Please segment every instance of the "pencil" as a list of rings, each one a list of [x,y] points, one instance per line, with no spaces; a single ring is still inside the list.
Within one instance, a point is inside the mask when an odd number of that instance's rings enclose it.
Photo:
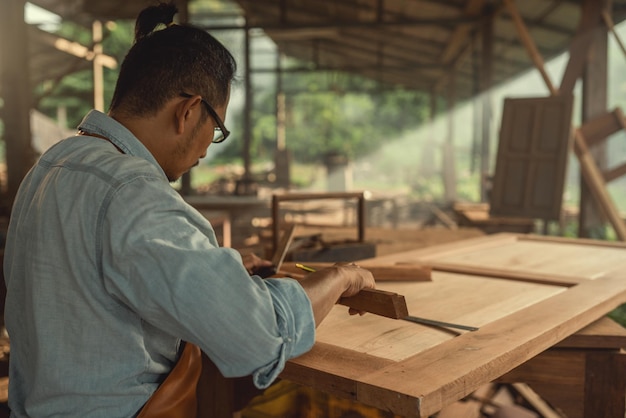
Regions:
[[[296,267],[308,272],[315,272],[316,270],[312,268],[299,263],[296,263],[295,265]]]

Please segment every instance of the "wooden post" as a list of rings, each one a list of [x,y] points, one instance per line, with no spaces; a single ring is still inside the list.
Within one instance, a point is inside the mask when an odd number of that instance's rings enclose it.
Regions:
[[[487,177],[490,172],[490,151],[491,131],[490,127],[491,117],[491,95],[490,91],[492,82],[493,64],[493,47],[494,25],[494,18],[492,6],[486,5],[484,14],[488,17],[482,27],[482,36],[480,84],[481,101],[482,105],[481,120],[481,129],[482,139],[481,144],[480,189],[482,202],[488,202],[488,188],[489,182]]]
[[[276,90],[276,147],[274,159],[275,164],[276,186],[286,188],[290,188],[290,164],[289,155],[286,144],[286,95],[283,88],[283,74],[281,62],[282,54],[277,52],[276,65],[277,69],[276,78],[277,85]]]
[[[448,88],[447,103],[447,114],[448,128],[446,138],[446,140],[443,145],[443,162],[442,166],[443,170],[444,196],[445,201],[448,203],[455,201],[457,196],[456,191],[456,174],[455,170],[454,137],[454,114],[456,102],[456,75],[452,74]]]
[[[178,16],[180,23],[188,23],[189,15],[188,4],[188,0],[177,0],[176,5],[179,11]],[[187,172],[182,175],[181,180],[181,189],[180,191],[183,196],[188,196],[192,194],[192,190],[191,179],[192,175],[191,172]]]
[[[94,109],[99,111],[104,112],[104,83],[103,66],[100,58],[103,52],[103,48],[102,44],[103,36],[102,22],[98,20],[95,20],[92,25],[92,36],[94,57],[93,62],[93,83],[94,105]]]
[[[244,168],[243,181],[241,193],[245,195],[250,194],[252,177],[251,170],[251,156],[250,149],[252,142],[252,118],[253,96],[253,92],[251,80],[251,44],[250,29],[246,24],[244,35],[244,58],[245,62],[244,71],[245,100],[244,107],[244,130],[243,147],[242,151]]]
[[[583,123],[588,120],[605,112],[607,108],[607,83],[608,35],[606,29],[601,24],[601,14],[594,13],[595,18],[593,22],[589,22],[589,26],[594,27],[594,40],[583,73],[581,118]],[[581,172],[580,185],[579,226],[578,236],[582,237],[603,239],[606,235],[604,229],[605,219],[595,200],[592,192],[586,183]],[[598,144],[589,150],[594,159],[598,168],[602,171],[607,167],[606,145]],[[590,10],[597,10],[600,2],[596,0],[584,0],[582,7],[582,16],[591,16]],[[602,0],[604,10],[610,10],[612,0]]]
[[[30,110],[32,103],[32,88],[29,75],[28,44],[28,35],[24,17],[25,0],[5,0],[0,15],[0,79],[2,95],[4,103],[1,114],[4,124],[4,139],[6,148],[7,180],[7,202],[3,202],[3,206],[10,205],[24,176],[34,162],[34,155],[31,145]]]
[[[514,0],[504,0],[505,4],[518,32],[520,38],[537,69],[538,69],[551,94],[554,95],[558,94],[558,91],[551,81],[544,65],[543,59],[536,46],[515,4]]]

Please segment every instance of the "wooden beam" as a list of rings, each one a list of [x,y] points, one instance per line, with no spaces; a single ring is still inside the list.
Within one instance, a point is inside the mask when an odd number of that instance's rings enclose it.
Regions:
[[[427,266],[408,264],[401,265],[393,264],[378,264],[374,265],[368,264],[367,260],[362,261],[358,264],[371,272],[377,281],[431,281],[431,268]],[[330,267],[336,263],[329,262],[305,262],[306,266],[316,270]],[[294,263],[284,263],[280,270],[287,273],[303,273],[303,270],[296,267]]]
[[[545,68],[543,59],[536,46],[513,0],[504,0],[504,3],[514,23],[521,41],[524,45],[531,59],[539,71],[551,94],[554,95],[558,94],[558,90],[553,84]]]
[[[569,47],[570,57],[559,88],[561,92],[571,93],[574,87],[576,82],[582,75],[587,62],[592,45],[596,36],[595,31],[597,30],[603,6],[601,1],[590,1],[582,3],[581,12],[581,18],[577,32],[577,34]]]
[[[603,176],[605,180],[607,183],[620,177],[626,174],[626,163],[624,163],[610,170],[607,170],[603,172]]]
[[[461,52],[463,48],[471,42],[471,30],[473,29],[476,22],[464,23],[457,25],[455,30],[450,37],[440,59],[440,63],[446,65],[452,62],[453,59]],[[464,15],[476,19],[480,16],[485,4],[485,0],[469,0],[465,6]]]
[[[626,58],[626,48],[620,37],[617,33],[614,28],[614,23],[612,18],[609,12],[603,9],[602,13],[602,17],[605,23],[610,31],[613,35],[620,49]]]
[[[588,120],[579,128],[587,146],[592,147],[604,141],[609,136],[621,130],[625,130],[626,126],[621,109],[617,108],[611,112],[606,112]]]

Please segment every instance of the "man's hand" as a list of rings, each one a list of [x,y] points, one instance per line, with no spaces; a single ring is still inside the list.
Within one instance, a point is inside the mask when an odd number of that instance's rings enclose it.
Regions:
[[[354,263],[338,263],[331,268],[337,267],[341,269],[343,274],[346,274],[347,278],[347,288],[341,295],[341,297],[349,297],[355,295],[365,288],[375,288],[375,281],[373,275],[369,270],[362,268]],[[367,311],[360,311],[350,308],[349,311],[349,315],[364,315]]]
[[[317,326],[318,326],[339,299],[339,298],[353,296],[365,288],[375,288],[375,281],[373,275],[369,270],[360,267],[353,263],[338,263],[330,267],[318,270],[307,275],[301,283],[311,301]],[[364,312],[349,309],[349,314],[364,314]]]
[[[269,260],[262,259],[253,253],[242,254],[242,261],[244,266],[249,274],[255,274],[256,271],[259,271],[265,267],[266,268],[272,266],[272,262]]]

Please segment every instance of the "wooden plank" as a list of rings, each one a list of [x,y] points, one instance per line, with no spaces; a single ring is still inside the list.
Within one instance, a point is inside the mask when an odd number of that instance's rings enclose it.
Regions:
[[[364,266],[383,264],[398,264],[398,265],[418,263],[418,259],[422,260],[427,260],[433,257],[439,258],[467,252],[469,250],[474,250],[496,248],[517,242],[518,234],[506,233],[481,236],[464,240],[447,243],[415,250],[411,250],[383,256],[379,256],[374,259],[358,261]]]
[[[621,276],[613,276],[596,281],[588,281],[526,309],[514,313],[503,319],[484,326],[478,331],[464,334],[432,349],[366,376],[358,385],[358,401],[408,417],[425,417],[436,412],[445,406],[467,395],[479,385],[495,379],[512,368],[523,363],[559,341],[564,337],[589,324],[626,300],[626,283]],[[505,334],[507,338],[496,338]],[[494,338],[499,342],[495,345]]]
[[[623,123],[621,120],[621,112],[618,108],[612,111],[603,113],[585,122],[579,129],[585,140],[587,147],[591,147],[603,141],[612,134],[624,129]]]
[[[521,240],[514,234],[501,234],[486,240],[467,240],[465,248],[441,244],[439,256],[435,247],[403,253],[399,259],[405,261],[427,259],[439,262],[462,262],[496,269],[510,267],[511,271],[548,273],[555,272],[581,279],[578,285],[568,287],[550,286],[469,275],[433,271],[432,282],[414,283],[409,282],[381,283],[381,289],[404,294],[410,313],[439,320],[479,326],[480,330],[455,336],[402,321],[392,320],[375,315],[349,316],[343,307],[335,307],[317,330],[317,342],[311,353],[289,361],[289,379],[407,417],[426,417],[529,360],[626,301],[626,283],[623,279],[626,254],[623,247],[566,243],[537,240]],[[335,358],[335,350],[346,359],[359,358],[350,364]],[[470,263],[476,257],[478,265]],[[559,387],[550,383],[549,388]]]
[[[364,289],[355,295],[350,297],[343,297],[339,299],[338,303],[359,311],[363,311],[390,318],[395,319],[400,319],[409,315],[408,310],[404,296],[391,292],[375,289]]]
[[[576,35],[569,48],[570,58],[562,78],[560,86],[560,93],[572,93],[577,80],[582,76],[584,69],[589,57],[589,54],[595,38],[595,32],[599,29],[600,17],[603,7],[602,1],[583,1],[581,7],[581,16]]]
[[[343,348],[322,342],[316,342],[315,346],[306,354],[304,361],[291,361],[287,363],[284,370],[281,374],[281,378],[317,388],[331,394],[356,401],[357,389],[356,381],[371,373],[393,364],[393,361]],[[310,372],[312,367],[319,368],[315,373]]]
[[[626,174],[626,163],[624,163],[612,169],[603,172],[603,177],[606,183],[607,183],[620,177]]]
[[[591,349],[595,348],[602,349],[613,349],[617,350],[626,347],[626,328],[616,322],[608,317],[604,317],[584,328],[566,338],[555,346],[557,348],[584,348]]]
[[[439,273],[433,276],[433,282],[412,283],[408,282],[382,283],[378,285],[380,289],[404,294],[410,314],[419,317],[477,327],[482,327],[568,289],[558,286],[549,286],[457,274]],[[445,330],[368,314],[363,316],[348,315],[348,308],[337,305],[329,314],[317,329],[316,341],[330,343],[340,347],[395,361],[401,361],[457,337],[458,333],[451,333]]]
[[[555,243],[578,246],[589,246],[596,247],[615,248],[626,249],[626,243],[618,241],[611,241],[583,238],[575,238],[555,236],[551,236],[532,234],[525,235],[518,235],[518,241],[535,241]]]
[[[448,40],[445,48],[439,60],[442,64],[447,65],[451,63],[459,54],[462,51],[463,47],[471,43],[471,38],[470,33],[474,25],[470,23],[458,25]],[[470,17],[475,17],[480,15],[485,4],[485,0],[469,0],[465,6],[464,15]]]
[[[625,47],[623,42],[622,42],[621,38],[615,30],[613,20],[609,12],[603,9],[602,13],[602,17],[605,23],[610,31],[614,36],[615,40],[623,54],[626,56],[626,47]]]
[[[589,279],[577,277],[562,275],[521,272],[495,268],[467,266],[468,265],[440,262],[435,261],[430,263],[430,267],[436,271],[474,275],[479,276],[521,281],[533,283],[537,283],[550,285],[573,286]]]
[[[375,264],[370,261],[365,260],[357,264],[371,271],[376,281],[430,281],[432,269],[428,266],[412,265],[382,264]],[[305,265],[315,270],[330,267],[336,263],[329,262],[310,262],[306,261]],[[284,263],[281,269],[282,271],[292,273],[303,273],[303,270],[299,269],[294,263]]]
[[[513,21],[521,41],[528,53],[535,66],[539,71],[551,94],[554,95],[558,94],[558,91],[552,82],[545,68],[543,59],[530,35],[521,15],[520,14],[513,0],[504,0],[504,3]]]
[[[584,244],[576,244],[572,239],[558,238],[542,238],[532,235],[521,235],[503,234],[499,236],[491,236],[498,245],[493,246],[482,240],[467,240],[467,248],[442,246],[442,253],[437,253],[434,247],[404,252],[376,258],[375,260],[383,259],[387,263],[405,263],[409,260],[413,260],[420,265],[433,267],[433,281],[439,271],[451,271],[467,274],[483,274],[489,277],[500,275],[504,278],[515,280],[526,280],[558,284],[567,286],[586,280],[596,280],[611,272],[626,268],[626,261],[624,254],[625,244],[594,240],[581,240]]]

